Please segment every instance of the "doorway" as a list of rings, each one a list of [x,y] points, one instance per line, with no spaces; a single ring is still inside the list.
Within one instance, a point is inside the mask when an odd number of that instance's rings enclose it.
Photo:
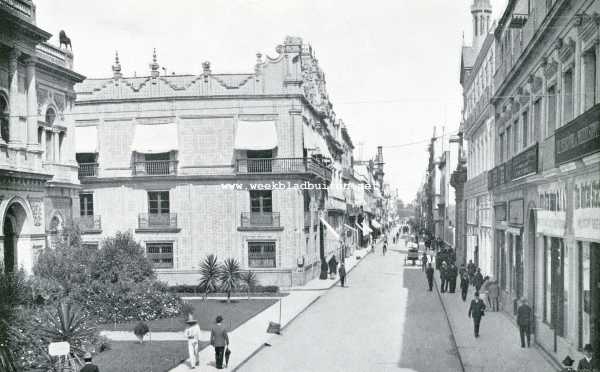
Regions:
[[[18,241],[23,229],[27,216],[26,211],[20,203],[12,203],[7,209],[2,222],[2,230],[4,237],[4,251],[2,264],[5,272],[12,272],[16,271],[19,265],[18,254]]]

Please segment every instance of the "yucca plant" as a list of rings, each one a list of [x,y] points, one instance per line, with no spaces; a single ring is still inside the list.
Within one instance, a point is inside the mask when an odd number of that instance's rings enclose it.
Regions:
[[[77,308],[70,303],[66,303],[59,303],[54,311],[50,311],[46,312],[45,326],[41,330],[41,335],[50,342],[58,342],[65,341],[69,342],[72,351],[80,356],[85,353],[84,346],[87,343],[93,338],[96,331],[94,327],[87,325],[87,317]]]
[[[250,299],[250,292],[258,285],[258,281],[254,272],[252,271],[246,271],[241,274],[240,278],[247,292],[248,300]]]
[[[230,303],[231,293],[233,291],[238,287],[241,279],[241,271],[240,266],[237,260],[232,258],[227,258],[223,263],[221,268],[219,277],[221,286],[221,290],[227,293],[227,302]]]
[[[17,372],[17,369],[12,354],[6,345],[0,345],[0,371],[13,372]]]
[[[210,254],[201,262],[200,267],[200,277],[199,287],[204,289],[204,294],[203,299],[206,300],[208,293],[212,291],[216,291],[220,274],[220,267],[217,260],[217,256]]]

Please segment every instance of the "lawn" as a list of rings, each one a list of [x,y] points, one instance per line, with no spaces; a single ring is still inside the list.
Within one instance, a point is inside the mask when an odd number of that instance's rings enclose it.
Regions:
[[[140,344],[135,342],[117,342],[113,341],[111,344],[111,350],[105,351],[99,354],[94,357],[94,363],[99,366],[100,371],[104,371],[119,372],[123,371],[132,372],[166,372],[178,365],[188,357],[187,352],[187,341],[170,341],[156,342]]]

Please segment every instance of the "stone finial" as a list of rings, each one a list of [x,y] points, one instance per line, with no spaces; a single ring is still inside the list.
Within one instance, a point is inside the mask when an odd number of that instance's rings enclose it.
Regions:
[[[116,80],[121,78],[122,77],[120,61],[119,60],[118,51],[116,51],[115,54],[115,61],[112,67],[113,74],[113,78]]]
[[[159,71],[160,66],[157,61],[156,49],[153,49],[153,59],[151,64],[149,65],[151,69],[151,77],[155,78],[159,76],[160,72]]]
[[[211,74],[210,63],[209,61],[206,61],[202,63],[203,71],[204,74],[207,75]]]

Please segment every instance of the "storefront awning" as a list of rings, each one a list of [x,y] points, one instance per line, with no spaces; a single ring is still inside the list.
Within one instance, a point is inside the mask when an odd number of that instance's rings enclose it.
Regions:
[[[276,128],[274,121],[238,121],[237,126],[234,148],[237,150],[270,150],[276,148],[278,145]]]
[[[322,217],[320,217],[320,220],[327,229],[334,237],[336,240],[340,240],[340,236],[332,226],[328,224],[328,222]]]
[[[175,123],[169,123],[167,124],[162,124],[144,125],[140,124],[136,125],[135,133],[131,150],[140,153],[164,153],[178,150],[178,144],[177,127]]]
[[[98,141],[97,132],[97,126],[79,126],[75,128],[76,153],[97,153],[97,145]]]

